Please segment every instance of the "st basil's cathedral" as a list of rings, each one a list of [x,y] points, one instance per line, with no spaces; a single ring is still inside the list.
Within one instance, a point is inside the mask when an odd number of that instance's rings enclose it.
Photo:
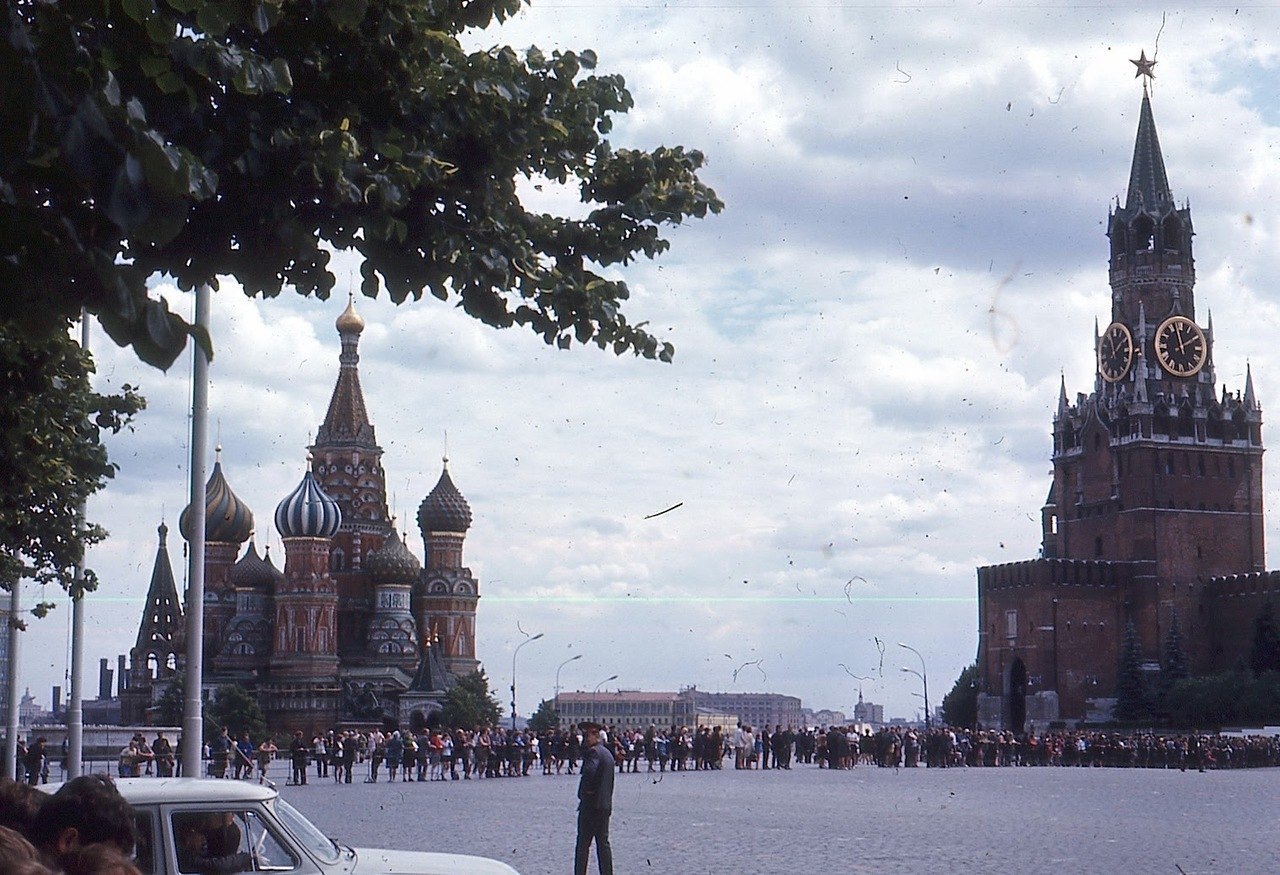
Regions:
[[[442,699],[457,677],[477,670],[475,640],[479,583],[463,563],[463,545],[472,520],[469,505],[450,477],[446,461],[438,482],[419,506],[417,519],[426,557],[425,568],[407,547],[388,509],[383,454],[367,412],[359,378],[358,343],[365,324],[351,300],[335,323],[341,344],[337,381],[325,417],[307,454],[308,467],[296,488],[279,502],[273,518],[284,547],[283,569],[277,568],[268,550],[260,555],[254,540],[254,513],[234,494],[218,457],[207,485],[203,654],[206,688],[237,682],[255,695],[273,731],[317,730],[338,725],[390,721],[417,726],[432,724]],[[185,641],[181,602],[167,554],[167,526],[161,525],[155,565],[120,701],[124,723],[142,723],[184,661]],[[178,521],[182,537],[189,540],[196,516],[188,506]]]

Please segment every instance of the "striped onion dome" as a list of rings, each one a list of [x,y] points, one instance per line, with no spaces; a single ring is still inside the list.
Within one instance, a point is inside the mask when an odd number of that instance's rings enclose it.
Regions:
[[[276,507],[275,518],[276,527],[283,538],[331,538],[336,534],[341,523],[341,512],[337,502],[325,493],[309,469],[297,488]]]
[[[405,545],[393,525],[391,532],[381,548],[367,557],[365,561],[365,566],[375,583],[411,585],[417,581],[422,569],[421,563]]]
[[[229,573],[229,578],[233,587],[240,588],[265,589],[271,588],[275,582],[283,580],[284,576],[271,561],[268,553],[266,558],[259,556],[254,542],[250,541],[245,553],[232,567]]]
[[[452,481],[448,471],[447,461],[438,482],[419,507],[418,520],[420,528],[424,535],[430,532],[442,532],[465,533],[471,524],[472,516],[468,503]]]
[[[254,521],[252,512],[233,492],[225,479],[219,458],[206,485],[205,518],[205,542],[218,542],[240,544],[248,539],[253,530]],[[179,530],[185,540],[190,541],[192,536],[192,509],[189,504],[182,512],[179,519]]]

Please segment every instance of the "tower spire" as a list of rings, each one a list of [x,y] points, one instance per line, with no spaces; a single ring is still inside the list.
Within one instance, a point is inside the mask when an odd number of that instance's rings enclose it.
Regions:
[[[157,652],[160,656],[167,652],[177,653],[182,639],[183,625],[182,609],[167,549],[168,526],[162,522],[158,528],[158,546],[146,599],[146,604],[135,647],[140,651]]]
[[[358,367],[358,342],[366,322],[355,310],[353,293],[346,308],[334,324],[341,338],[340,371],[324,420],[317,431],[315,446],[331,446],[376,448],[376,438],[367,411],[360,382]]]
[[[1146,91],[1144,79],[1144,90],[1125,205],[1126,211],[1142,210],[1153,214],[1166,212],[1173,207],[1173,199],[1159,142],[1149,96]]]

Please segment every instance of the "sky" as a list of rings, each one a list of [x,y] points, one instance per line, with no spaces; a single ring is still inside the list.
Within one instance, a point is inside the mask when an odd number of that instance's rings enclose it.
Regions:
[[[922,668],[935,706],[976,654],[976,566],[1036,558],[1060,379],[1071,396],[1094,388],[1093,328],[1110,320],[1105,218],[1127,183],[1142,91],[1130,58],[1156,56],[1152,104],[1174,196],[1193,208],[1199,324],[1213,318],[1218,386],[1241,391],[1248,362],[1264,411],[1280,376],[1280,251],[1274,243],[1280,223],[1280,12],[1209,5],[1041,8],[1015,4],[865,5],[834,2],[540,2],[505,24],[467,37],[468,45],[596,49],[600,72],[624,74],[636,108],[615,120],[614,147],[681,145],[706,152],[704,179],[727,204],[723,214],[674,229],[668,254],[623,269],[634,294],[625,311],[678,349],[669,366],[584,348],[556,351],[521,329],[492,330],[434,298],[399,306],[362,298],[361,378],[402,528],[421,559],[415,508],[439,477],[442,455],[474,514],[463,557],[480,581],[476,652],[507,709],[514,647],[540,633],[518,656],[518,712],[527,716],[559,681],[564,690],[621,689],[777,692],[801,697],[804,707],[851,710],[860,693],[894,717],[919,714]],[[283,555],[271,515],[297,483],[338,373],[336,319],[347,298],[249,300],[227,281],[213,298],[210,430],[232,488],[258,517],[258,542]],[[190,363],[184,358],[166,374],[141,365],[95,330],[99,389],[138,384],[150,405],[131,432],[109,442],[121,472],[88,509],[112,534],[88,556],[103,583],[87,604],[86,698],[97,694],[97,661],[132,646],[163,520],[177,577],[186,578],[175,518],[186,503]],[[69,608],[67,600],[25,635],[21,677],[47,707],[51,684],[66,684]],[[158,279],[152,292],[189,315],[192,299]],[[336,258],[339,291],[350,286],[354,260]],[[1265,503],[1278,508],[1275,476],[1265,476]],[[525,191],[572,210],[565,193]]]

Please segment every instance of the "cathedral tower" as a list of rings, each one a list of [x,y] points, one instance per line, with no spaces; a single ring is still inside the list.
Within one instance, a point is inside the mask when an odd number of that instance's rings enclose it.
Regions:
[[[236,597],[229,575],[241,544],[248,540],[253,530],[253,513],[235,494],[224,477],[221,465],[221,446],[215,449],[215,465],[206,485],[205,536],[204,661],[209,664],[222,646],[226,625],[236,611]],[[194,517],[189,505],[179,517],[179,529],[184,539],[190,542]]]
[[[126,723],[146,723],[147,710],[152,704],[152,689],[168,682],[184,662],[185,630],[182,607],[167,549],[168,526],[162,523],[157,529],[159,542],[136,643],[130,652],[130,676],[122,694],[122,720]]]
[[[375,592],[368,575],[363,573],[367,558],[381,548],[391,528],[387,505],[385,472],[381,464],[383,451],[377,443],[374,428],[369,419],[360,382],[358,344],[365,325],[351,297],[347,307],[334,323],[341,341],[338,376],[324,420],[318,430],[311,452],[311,469],[323,491],[336,502],[341,511],[341,524],[330,547],[329,566],[339,592],[338,645],[342,653],[356,655],[364,652],[364,636],[373,615]]]
[[[469,569],[463,566],[463,544],[472,520],[470,507],[449,476],[446,457],[439,481],[419,507],[418,520],[427,559],[414,610],[423,638],[437,648],[446,668],[455,675],[467,674],[480,668],[475,656],[475,625],[478,600],[478,583]]]
[[[332,725],[339,713],[341,687],[338,681],[337,625],[338,591],[329,571],[330,546],[342,522],[338,504],[322,490],[309,469],[296,489],[277,506],[275,520],[286,554],[283,580],[278,580],[274,594],[274,638],[267,701],[273,726]]]

